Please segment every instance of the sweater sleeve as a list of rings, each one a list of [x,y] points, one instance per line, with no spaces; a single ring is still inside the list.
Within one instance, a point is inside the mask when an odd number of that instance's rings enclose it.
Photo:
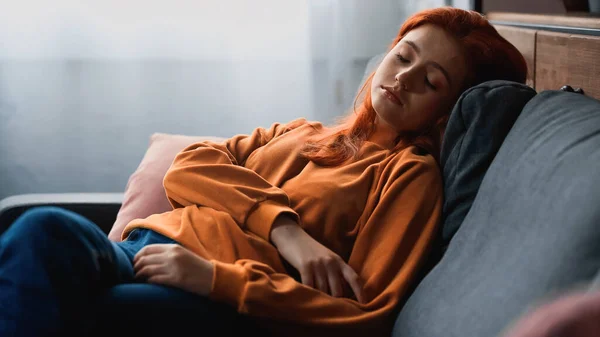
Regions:
[[[216,143],[207,141],[190,145],[177,155],[165,176],[163,183],[167,197],[174,209],[192,205],[205,206],[230,214],[239,225],[268,241],[272,224],[279,215],[287,214],[298,221],[298,215],[290,206],[289,198],[283,190],[274,186],[258,174],[244,166],[247,159],[254,151],[281,135],[305,123],[305,119],[299,119],[287,124],[273,124],[269,129],[257,128],[249,135],[239,135],[221,143]]]
[[[362,304],[351,298],[335,298],[298,282],[286,274],[276,273],[269,266],[250,260],[240,260],[233,264],[214,261],[214,280],[210,298],[234,305],[241,313],[278,320],[291,321],[316,328],[332,328],[338,331],[349,329],[355,333],[359,331],[370,331],[372,335],[380,335],[376,331],[391,329],[392,313],[415,278],[426,257],[441,217],[442,197],[442,184],[439,170],[431,156],[424,159],[410,159],[400,164],[389,173],[382,188],[379,201],[360,229],[348,262],[363,281],[367,303]]]

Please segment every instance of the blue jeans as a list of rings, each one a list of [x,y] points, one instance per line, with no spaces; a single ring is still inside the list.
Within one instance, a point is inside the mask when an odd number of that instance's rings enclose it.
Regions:
[[[78,214],[57,207],[40,207],[28,211],[18,218],[5,233],[0,236],[0,337],[31,337],[75,335],[80,336],[111,336],[125,334],[147,336],[174,336],[185,331],[201,335],[212,332],[221,335],[233,334],[236,327],[242,327],[247,332],[252,323],[233,309],[223,304],[212,302],[207,298],[178,289],[154,284],[136,283],[132,266],[133,257],[145,245],[157,243],[177,243],[172,240],[151,230],[135,229],[125,242],[112,243],[96,225]]]

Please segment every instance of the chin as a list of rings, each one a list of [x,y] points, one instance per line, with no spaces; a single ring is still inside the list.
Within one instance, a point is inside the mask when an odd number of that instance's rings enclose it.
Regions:
[[[398,116],[401,112],[401,108],[388,101],[385,97],[378,97],[376,98],[372,98],[372,102],[373,108],[375,112],[379,119],[381,119],[390,125],[394,125],[394,117],[400,117]]]

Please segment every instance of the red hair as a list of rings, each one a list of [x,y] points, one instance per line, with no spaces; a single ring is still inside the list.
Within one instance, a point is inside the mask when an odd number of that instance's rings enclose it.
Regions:
[[[523,55],[509,42],[500,35],[487,19],[477,12],[448,7],[440,7],[419,12],[411,16],[402,26],[390,46],[390,51],[410,30],[426,24],[431,24],[441,27],[457,38],[463,49],[469,69],[466,84],[461,93],[469,87],[491,80],[504,80],[525,83],[527,71],[527,66]],[[363,143],[372,133],[376,116],[371,99],[371,84],[375,71],[368,77],[355,99],[354,113],[349,115],[336,125],[308,142],[301,152],[303,156],[322,166],[336,166],[355,156]],[[418,146],[432,155],[439,163],[439,154],[444,131],[449,118],[450,110],[430,124],[427,128],[416,133],[399,135],[396,145],[393,150],[397,151],[412,145]],[[359,106],[355,105],[364,91],[364,98]]]

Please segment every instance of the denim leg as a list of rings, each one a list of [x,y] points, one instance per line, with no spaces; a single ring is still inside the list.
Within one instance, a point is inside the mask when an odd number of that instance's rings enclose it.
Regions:
[[[94,336],[103,337],[112,335],[116,331],[123,335],[134,336],[187,336],[191,332],[204,336],[234,336],[251,334],[264,336],[268,336],[265,331],[260,330],[254,319],[240,314],[234,308],[226,304],[215,302],[206,297],[172,287],[162,285],[145,283],[126,283],[113,286],[103,292],[94,306],[97,311],[95,315]],[[141,248],[149,244],[158,243],[176,243],[176,242],[148,229],[135,229],[129,236],[127,240],[117,244],[132,258]]]
[[[206,297],[187,292],[183,290],[156,284],[142,283],[118,284],[106,290],[96,306],[98,310],[96,315],[97,321],[93,336],[103,337],[113,335],[116,330],[123,336],[186,336],[190,335],[207,336],[236,336],[240,334],[265,335],[260,333],[257,326],[249,317],[241,315],[232,306],[212,301]]]
[[[106,235],[92,222],[75,213],[57,207],[40,207],[24,212],[0,238],[0,336],[7,337],[37,337],[58,335],[68,325],[70,329],[77,331],[79,322],[84,322],[91,309],[87,304],[95,300],[101,290],[116,284],[131,280],[133,273],[129,257],[113,243],[107,239]]]
[[[152,230],[143,228],[137,228],[130,232],[126,240],[113,244],[119,248],[127,257],[131,264],[132,263],[135,255],[144,247],[151,244],[178,244],[177,242]],[[133,277],[133,270],[131,270],[131,277]]]
[[[159,336],[184,333],[195,329],[199,332],[226,335],[259,331],[254,322],[224,304],[213,302],[207,298],[178,289],[155,284],[135,283],[133,276],[132,259],[143,246],[155,243],[177,243],[170,239],[150,230],[136,228],[124,242],[114,243],[108,240],[106,236],[95,224],[75,213],[55,207],[40,207],[26,212],[0,237],[0,337],[33,337],[74,335],[83,336],[106,336],[127,331],[132,335]]]

